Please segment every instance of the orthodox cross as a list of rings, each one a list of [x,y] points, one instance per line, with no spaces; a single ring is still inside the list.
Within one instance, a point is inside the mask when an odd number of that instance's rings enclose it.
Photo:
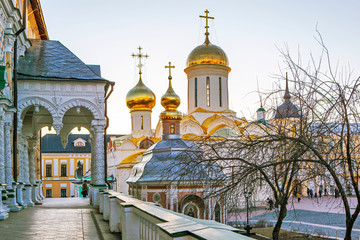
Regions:
[[[169,77],[171,77],[171,68],[175,68],[175,66],[171,66],[171,62],[170,61],[168,66],[166,66],[164,67],[169,69]]]
[[[139,69],[139,74],[141,79],[142,70],[141,72],[143,66],[144,66],[141,61],[142,61],[143,58],[145,58],[145,59],[149,57],[147,54],[143,54],[141,51],[142,49],[140,45],[138,48],[139,52],[138,54],[134,54],[134,52],[131,56],[138,59],[139,62],[137,66]]]
[[[214,19],[214,17],[209,17],[208,15],[209,11],[207,10],[205,11],[206,15],[204,16],[200,16],[202,15],[198,16],[201,18],[205,18],[206,20],[206,26],[205,27],[206,31],[205,35],[208,36],[209,34],[208,30],[209,26],[208,23],[208,19]]]

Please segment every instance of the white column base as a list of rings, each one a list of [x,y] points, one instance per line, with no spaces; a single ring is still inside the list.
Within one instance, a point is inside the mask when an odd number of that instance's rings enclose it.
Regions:
[[[107,185],[91,185],[90,183],[90,201],[91,205],[95,207],[99,207],[100,203],[100,189],[106,189],[107,187]]]
[[[38,197],[40,200],[41,201],[46,198],[44,196],[43,193],[43,182],[39,180],[38,179],[37,183],[39,187]]]
[[[17,187],[16,188],[16,199],[18,204],[24,209],[28,206],[24,203],[23,199],[23,195],[24,185],[23,183],[18,183]]]
[[[9,217],[7,216],[9,216],[7,211],[4,208],[3,201],[0,201],[0,220],[4,220],[5,219]],[[2,192],[3,189],[5,189],[6,185],[7,184],[0,184],[0,191]]]
[[[37,191],[38,185],[35,185],[31,186],[31,201],[35,204],[39,203],[41,201],[38,201],[37,196]]]
[[[21,210],[23,208],[17,204],[16,197],[16,190],[12,189],[8,189],[8,195],[7,193],[8,198],[6,202],[6,203],[9,208],[11,212],[17,212]]]
[[[25,184],[25,188],[24,186],[25,191],[23,191],[23,201],[28,207],[30,206],[34,206],[34,202],[32,202],[32,185],[28,184]]]
[[[2,184],[2,186],[3,186],[1,191],[2,203],[3,210],[7,212],[8,214],[10,211],[10,209],[6,204],[8,197],[7,195],[8,191],[6,189],[6,184]]]
[[[109,205],[109,193],[106,191],[104,191],[103,198],[103,216],[104,220],[108,221],[109,219],[110,206]]]
[[[99,212],[102,213],[103,213],[104,203],[103,194],[104,196],[104,191],[101,189],[99,192]]]

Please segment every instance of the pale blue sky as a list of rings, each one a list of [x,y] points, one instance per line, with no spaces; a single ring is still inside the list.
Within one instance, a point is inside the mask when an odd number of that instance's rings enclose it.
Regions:
[[[167,87],[167,70],[163,67],[170,61],[177,67],[173,71],[173,87],[182,100],[180,111],[187,113],[187,79],[184,70],[187,57],[191,50],[204,41],[204,20],[199,18],[207,8],[216,20],[210,22],[210,34],[211,42],[219,46],[227,53],[232,70],[229,75],[229,96],[231,109],[237,112],[238,117],[252,118],[259,104],[256,88],[256,78],[258,78],[261,90],[270,90],[278,80],[271,77],[282,67],[282,60],[276,46],[281,47],[286,43],[295,54],[299,48],[305,62],[311,52],[315,54],[319,52],[319,47],[314,39],[316,24],[322,35],[335,63],[338,59],[341,65],[349,65],[354,69],[354,73],[359,73],[360,33],[360,1],[310,0],[258,0],[210,1],[196,0],[169,1],[155,0],[151,1],[89,0],[42,0],[41,2],[50,39],[60,41],[87,64],[101,64],[103,78],[116,82],[114,92],[109,101],[110,133],[130,133],[130,115],[125,103],[125,95],[135,84],[138,78],[134,60],[130,56],[140,44],[150,56],[145,67],[145,83],[157,95],[157,102],[152,115],[152,128],[155,128],[159,114],[163,109],[159,101]]]

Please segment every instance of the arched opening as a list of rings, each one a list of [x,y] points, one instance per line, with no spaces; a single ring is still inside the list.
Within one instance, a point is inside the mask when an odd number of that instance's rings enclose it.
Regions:
[[[221,210],[219,202],[218,204],[217,202],[214,209],[215,221],[220,222],[221,222]]]
[[[147,149],[155,143],[151,140],[152,139],[146,138],[140,142],[139,147],[141,149]]]
[[[192,195],[187,195],[180,201],[179,208],[179,212],[181,212],[186,215],[201,219],[204,219],[204,215],[205,205],[203,199],[197,195],[191,194]]]

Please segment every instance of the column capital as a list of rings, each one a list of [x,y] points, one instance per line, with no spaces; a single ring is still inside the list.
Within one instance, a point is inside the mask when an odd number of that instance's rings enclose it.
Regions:
[[[92,120],[91,123],[91,127],[95,132],[104,131],[104,129],[106,125],[106,120],[104,119],[94,119],[96,120]]]
[[[5,52],[13,53],[13,49],[15,40],[15,36],[12,34],[10,34],[5,31]]]

